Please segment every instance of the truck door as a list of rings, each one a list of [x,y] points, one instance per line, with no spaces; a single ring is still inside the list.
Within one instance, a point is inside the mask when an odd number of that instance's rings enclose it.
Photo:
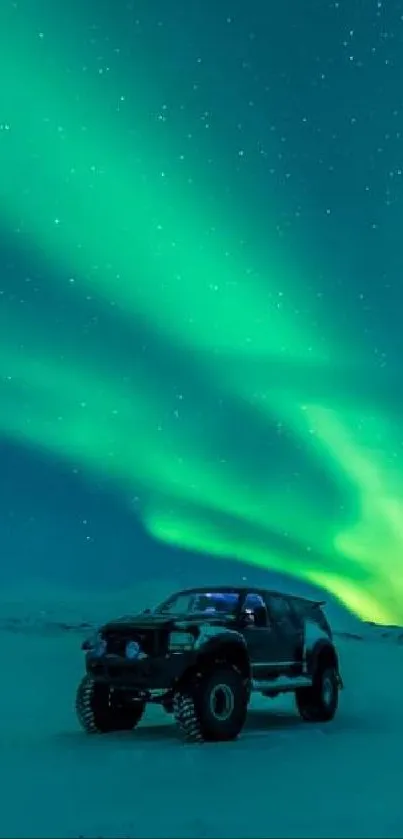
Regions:
[[[287,598],[276,594],[267,593],[265,597],[268,613],[268,619],[273,625],[273,631],[276,637],[277,655],[277,659],[281,666],[283,671],[289,669],[292,674],[299,675],[302,671],[303,631],[303,627],[297,616],[292,609]]]
[[[268,618],[267,606],[261,594],[249,591],[245,597],[242,608],[242,612],[244,624],[242,631],[246,641],[251,663],[253,678],[259,682],[273,677],[273,664],[276,660],[277,655],[275,634],[273,634],[273,628]]]

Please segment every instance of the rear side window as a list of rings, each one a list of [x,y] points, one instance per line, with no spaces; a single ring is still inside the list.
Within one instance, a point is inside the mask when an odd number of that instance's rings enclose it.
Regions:
[[[295,598],[292,602],[292,607],[298,615],[300,617],[314,621],[321,629],[331,635],[331,631],[330,626],[324,613],[322,608],[319,604],[313,603]]]
[[[298,600],[297,598],[293,598],[291,602],[291,607],[293,611],[300,619],[307,616],[307,611],[306,604],[302,601]]]
[[[287,599],[282,597],[279,595],[267,595],[267,604],[270,616],[273,621],[276,622],[293,619],[293,614],[291,608]]]
[[[267,603],[269,611],[270,616],[272,620],[277,621],[282,619],[284,614],[281,599],[276,596],[269,595],[267,598]]]

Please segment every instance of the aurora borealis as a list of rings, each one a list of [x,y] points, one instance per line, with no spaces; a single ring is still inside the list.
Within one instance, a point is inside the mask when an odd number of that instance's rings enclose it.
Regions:
[[[363,619],[384,622],[403,621],[403,539],[402,330],[403,112],[400,83],[403,66],[403,5],[397,2],[334,2],[287,0],[280,4],[253,2],[97,2],[60,4],[46,0],[3,0],[0,12],[1,69],[0,122],[2,272],[0,306],[0,431],[6,443],[84,476],[93,493],[108,486],[153,539],[200,556],[232,559],[291,575],[324,588]],[[40,504],[41,474],[38,466],[36,505]]]

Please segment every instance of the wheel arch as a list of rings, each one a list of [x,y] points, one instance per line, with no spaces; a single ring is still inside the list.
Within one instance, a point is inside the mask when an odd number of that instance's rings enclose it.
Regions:
[[[308,671],[313,677],[321,670],[332,667],[339,673],[339,659],[338,654],[333,644],[328,640],[320,640],[311,649],[307,659]]]
[[[195,661],[191,668],[186,670],[182,675],[180,679],[180,683],[186,682],[187,679],[194,677],[201,673],[204,673],[214,667],[226,665],[232,667],[239,672],[244,680],[250,680],[251,676],[251,666],[248,652],[246,644],[242,636],[237,633],[225,633],[211,637],[207,640],[199,647]]]

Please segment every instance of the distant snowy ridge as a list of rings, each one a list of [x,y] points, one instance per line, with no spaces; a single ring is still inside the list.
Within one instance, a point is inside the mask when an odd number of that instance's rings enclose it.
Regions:
[[[22,615],[17,617],[9,616],[1,617],[1,605],[0,608],[0,631],[16,633],[53,634],[70,632],[85,635],[92,632],[102,623],[102,619],[98,621],[75,618],[70,616],[60,619],[54,615],[42,610],[38,613]],[[397,626],[383,626],[370,623],[362,623],[358,631],[347,631],[340,629],[333,630],[335,637],[343,640],[361,642],[372,641],[390,642],[403,645],[403,627]]]
[[[48,619],[40,616],[27,616],[29,617],[14,618],[8,617],[4,619],[0,618],[0,631],[5,631],[19,633],[37,633],[41,634],[46,633],[68,632],[87,633],[93,631],[100,624],[84,621],[80,621],[74,622],[63,620]]]

